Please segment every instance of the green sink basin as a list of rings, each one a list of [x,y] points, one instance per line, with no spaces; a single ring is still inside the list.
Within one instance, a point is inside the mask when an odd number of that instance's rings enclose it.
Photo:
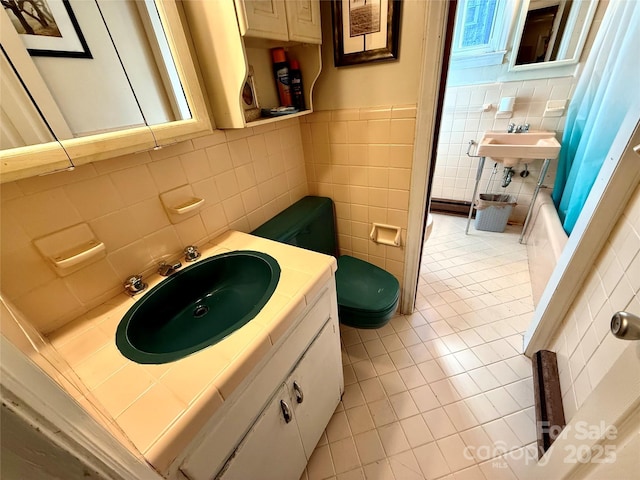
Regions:
[[[116,334],[116,345],[125,357],[142,364],[159,364],[177,360],[218,342],[253,319],[265,305],[275,290],[280,276],[280,268],[275,259],[263,253],[252,251],[236,251],[211,257],[178,271],[153,288],[130,309],[119,323]]]

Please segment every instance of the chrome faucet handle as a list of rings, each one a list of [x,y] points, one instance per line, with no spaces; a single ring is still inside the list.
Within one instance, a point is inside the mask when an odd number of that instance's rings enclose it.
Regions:
[[[134,296],[144,291],[148,287],[147,283],[142,282],[142,275],[133,275],[127,279],[127,280],[123,285],[125,289],[125,292],[131,296]]]
[[[530,128],[530,124],[526,123],[525,123],[522,128],[522,132],[528,132]]]
[[[510,123],[507,128],[507,133],[514,133],[516,131],[516,127],[515,123]]]
[[[173,264],[169,264],[164,261],[159,264],[159,266],[158,273],[163,276],[169,276],[174,273],[175,273],[175,271],[182,267],[182,263],[181,262],[177,262]]]
[[[192,245],[185,247],[184,251],[185,257],[185,261],[188,262],[192,262],[199,258],[201,255],[196,246]]]

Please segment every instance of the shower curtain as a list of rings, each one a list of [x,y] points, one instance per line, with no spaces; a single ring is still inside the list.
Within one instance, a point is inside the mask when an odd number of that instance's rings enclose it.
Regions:
[[[640,67],[637,60],[640,47],[640,3],[636,0],[611,0],[579,80],[568,111],[558,162],[558,169],[552,196],[565,230],[570,235],[580,213],[621,124],[631,104],[640,101]]]

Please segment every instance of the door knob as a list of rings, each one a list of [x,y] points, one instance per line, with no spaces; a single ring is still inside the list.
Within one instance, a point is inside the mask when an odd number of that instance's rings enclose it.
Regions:
[[[623,311],[613,314],[611,321],[611,330],[614,336],[621,339],[628,340],[640,340],[640,318],[636,315]]]

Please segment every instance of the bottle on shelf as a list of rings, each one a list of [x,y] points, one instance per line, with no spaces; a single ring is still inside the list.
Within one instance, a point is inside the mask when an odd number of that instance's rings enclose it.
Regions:
[[[283,48],[275,48],[271,50],[273,62],[273,67],[278,94],[281,106],[293,106],[290,81],[290,71],[285,52]]]
[[[290,65],[289,78],[292,101],[292,105],[300,111],[306,110],[302,78],[298,60],[291,60]]]

